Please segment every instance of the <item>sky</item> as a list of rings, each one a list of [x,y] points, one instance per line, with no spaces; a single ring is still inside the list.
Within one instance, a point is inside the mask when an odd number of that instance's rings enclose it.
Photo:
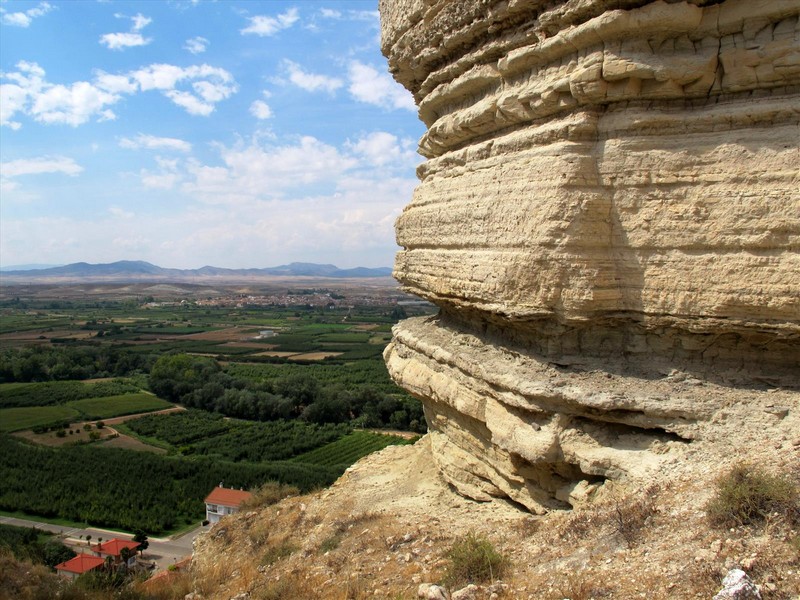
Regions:
[[[423,132],[411,95],[392,79],[381,51],[377,0],[297,0],[293,2],[244,0],[44,1],[0,0],[0,266],[143,260],[168,268],[197,268],[207,265],[231,268],[261,268],[294,262],[331,263],[343,268],[391,266],[396,248],[393,225],[416,185],[417,143]]]

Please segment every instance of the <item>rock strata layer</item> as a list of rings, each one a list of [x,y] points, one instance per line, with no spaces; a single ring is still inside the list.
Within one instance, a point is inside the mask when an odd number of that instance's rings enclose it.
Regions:
[[[800,376],[800,5],[794,0],[740,0],[673,2],[630,0],[382,0],[382,47],[395,78],[413,93],[427,130],[421,141],[420,185],[397,223],[398,254],[394,273],[405,289],[440,306],[438,316],[399,323],[385,357],[393,379],[424,401],[434,455],[443,476],[463,494],[480,500],[507,497],[536,512],[579,503],[609,479],[641,478],[684,455],[695,440],[713,437],[713,423],[736,407],[767,406],[776,388],[790,410],[798,410]]]

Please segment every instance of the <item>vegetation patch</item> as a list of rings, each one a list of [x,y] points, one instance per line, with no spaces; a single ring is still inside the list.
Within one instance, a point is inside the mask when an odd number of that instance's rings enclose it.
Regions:
[[[183,455],[200,455],[219,458],[236,462],[257,462],[288,459],[333,441],[348,433],[349,429],[346,425],[319,425],[296,421],[253,422],[223,419],[221,415],[192,409],[170,414],[150,415],[128,422],[127,428],[146,439],[154,439],[165,442]]]
[[[65,381],[34,383],[12,383],[0,384],[0,408],[35,406],[44,406],[59,405],[85,399],[105,397],[137,393],[141,391],[139,387],[131,382],[119,379],[118,380],[94,382],[70,381]]]
[[[101,526],[132,531],[141,528],[149,534],[158,534],[201,520],[205,512],[204,497],[221,481],[232,487],[253,488],[269,480],[293,485],[304,491],[332,483],[336,476],[331,470],[315,465],[278,461],[259,464],[234,463],[227,461],[198,458],[193,460],[97,446],[69,446],[56,449],[36,447],[17,442],[3,434],[0,438],[0,494],[0,510],[67,519],[74,522],[86,522]]]
[[[299,550],[299,546],[291,541],[283,541],[281,543],[271,547],[266,550],[261,559],[260,564],[265,566],[269,566],[289,556]]]
[[[457,589],[469,583],[488,583],[503,577],[509,569],[509,560],[495,549],[491,543],[486,537],[470,532],[464,537],[457,539],[445,555],[448,563],[443,581],[450,589]]]
[[[4,548],[10,552],[19,560],[27,560],[52,567],[73,558],[76,554],[48,532],[33,528],[4,525],[0,525],[0,551]]]
[[[382,434],[365,431],[353,431],[353,432],[335,441],[316,449],[296,457],[294,461],[314,464],[334,468],[337,472],[341,472],[361,458],[390,445],[408,445],[416,440],[409,440],[396,436]]]
[[[0,432],[13,432],[40,426],[51,426],[63,422],[72,420],[79,417],[80,413],[76,410],[67,406],[40,406],[38,407],[24,407],[0,409]]]
[[[296,486],[283,484],[278,482],[270,481],[259,486],[252,491],[251,497],[245,500],[239,507],[243,510],[272,505],[288,497],[297,495],[301,492]]]
[[[800,523],[800,493],[797,486],[787,478],[770,474],[753,465],[741,464],[719,478],[716,483],[716,492],[706,507],[707,514],[712,525],[719,527],[729,527],[760,524],[774,514],[785,518],[792,524]]]
[[[140,413],[144,412],[162,410],[173,407],[173,404],[160,399],[148,393],[138,393],[96,398],[89,398],[68,403],[67,406],[76,410],[89,420],[109,418]]]

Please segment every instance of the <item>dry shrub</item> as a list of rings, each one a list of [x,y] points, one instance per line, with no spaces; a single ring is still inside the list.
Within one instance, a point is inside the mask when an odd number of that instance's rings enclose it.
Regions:
[[[282,576],[280,580],[267,582],[266,585],[257,590],[254,590],[251,594],[252,600],[298,600],[302,598],[304,600],[316,600],[320,598],[319,591],[319,587],[297,574],[290,573],[286,575]]]
[[[559,582],[556,593],[552,597],[559,600],[565,599],[574,600],[588,600],[614,597],[614,589],[606,585],[605,582],[598,581],[595,575],[581,572],[571,572],[563,581]]]
[[[297,487],[290,485],[269,481],[252,491],[252,496],[243,502],[240,507],[243,510],[249,510],[255,508],[272,505],[288,497],[299,495],[300,491]]]
[[[198,569],[193,564],[192,571],[194,577],[195,589],[205,596],[211,595],[215,591],[224,583],[229,582],[234,571],[236,570],[232,561],[221,558],[211,563],[205,564],[202,569]]]
[[[319,548],[319,552],[324,554],[324,553],[332,551],[339,547],[343,538],[343,533],[335,533],[327,538],[321,543]]]
[[[340,520],[334,521],[331,528],[332,532],[326,539],[322,541],[318,549],[320,553],[330,552],[338,548],[345,538],[347,533],[354,529],[359,529],[382,519],[382,515],[367,512],[356,515],[352,515]]]
[[[651,518],[657,514],[655,499],[660,490],[658,484],[653,484],[644,490],[643,495],[636,497],[629,497],[622,500],[615,500],[613,509],[612,521],[616,531],[622,536],[629,548],[637,542],[643,528]]]
[[[343,593],[342,600],[365,600],[374,596],[371,585],[363,578],[356,576],[347,579]]]
[[[509,563],[508,559],[497,551],[488,539],[483,536],[472,532],[456,540],[446,554],[448,564],[443,581],[450,588],[458,587],[470,583],[484,583],[491,582],[501,577],[508,571]]]
[[[256,518],[245,531],[250,541],[257,547],[263,546],[269,540],[273,527],[271,519],[265,518]]]
[[[260,565],[269,566],[289,556],[299,550],[299,546],[290,540],[285,540],[281,542],[269,547],[265,553],[262,556]]]
[[[186,570],[172,572],[157,579],[148,580],[135,584],[134,588],[141,592],[142,596],[148,600],[183,600],[185,596],[194,590],[194,584],[191,576]]]
[[[739,464],[716,480],[716,493],[706,507],[707,514],[712,525],[723,528],[760,524],[775,514],[786,519],[790,523],[800,523],[800,494],[796,486],[787,478],[767,473],[752,465]]]

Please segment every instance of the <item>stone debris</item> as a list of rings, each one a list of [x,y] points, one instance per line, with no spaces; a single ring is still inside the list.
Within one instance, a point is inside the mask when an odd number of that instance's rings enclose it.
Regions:
[[[739,569],[732,569],[725,577],[722,582],[723,588],[714,596],[713,600],[761,600],[762,597],[758,588],[743,570]]]
[[[419,585],[417,592],[417,597],[424,600],[451,600],[444,588],[438,585],[429,583],[423,583]]]

